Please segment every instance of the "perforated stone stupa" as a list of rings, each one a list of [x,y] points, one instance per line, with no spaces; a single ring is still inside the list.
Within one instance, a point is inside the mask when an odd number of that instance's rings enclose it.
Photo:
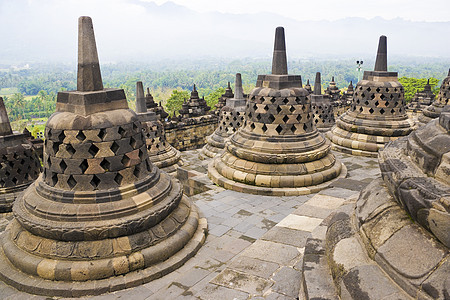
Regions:
[[[419,112],[421,111],[428,106],[431,105],[435,98],[435,96],[433,92],[432,91],[431,86],[429,83],[429,78],[427,82],[427,83],[422,91],[417,92],[412,98],[410,104],[409,102],[406,108],[415,112]]]
[[[24,189],[28,187],[39,175],[41,170],[40,161],[34,148],[28,140],[27,134],[13,133],[2,97],[0,97],[0,213],[10,212],[14,201]]]
[[[182,192],[180,183],[153,165],[149,160],[141,123],[135,112],[129,109],[123,89],[103,89],[92,23],[90,17],[79,17],[78,81],[77,90],[58,93],[56,111],[49,119],[45,129],[44,172],[15,202],[13,209],[14,218],[0,238],[0,278],[17,289],[36,294],[60,297],[72,297],[109,292],[139,285],[167,274],[180,266],[198,250],[205,238],[206,220],[199,218],[197,209]]]
[[[320,132],[325,132],[331,129],[335,123],[334,110],[333,105],[330,100],[331,99],[329,95],[323,95],[321,92],[321,73],[317,71],[314,88],[314,92],[311,94],[309,96],[311,100],[312,111],[314,120],[313,119],[314,124]]]
[[[212,158],[225,148],[225,140],[233,134],[243,125],[246,103],[243,92],[241,74],[237,72],[235,82],[235,93],[232,98],[228,98],[226,101],[226,105],[221,108],[219,119],[218,127],[214,132],[214,133],[206,138],[207,144],[202,149],[202,153],[206,156]]]
[[[148,111],[149,106],[154,109],[160,108],[155,102],[149,104],[148,96],[144,97],[143,83],[139,81],[136,86],[136,110],[143,126],[144,134],[146,138],[146,145],[148,152],[150,161],[158,168],[172,175],[176,175],[176,172],[179,166],[183,165],[180,152],[172,146],[166,141],[164,127],[160,119],[160,115],[159,115],[153,111]]]
[[[339,117],[331,131],[325,134],[333,142],[333,149],[350,154],[374,157],[378,155],[378,150],[383,148],[385,144],[398,138],[409,134],[414,128],[414,122],[408,118],[405,109],[403,86],[398,81],[398,76],[397,72],[387,72],[387,45],[385,36],[381,36],[379,42],[378,51],[374,71],[365,71],[363,78],[357,85],[354,94],[351,108],[345,113]]]
[[[180,116],[179,116],[181,120],[191,118],[203,116],[207,114],[211,108],[208,106],[204,98],[200,98],[196,89],[196,85],[194,83],[193,88],[192,92],[191,90],[191,95],[189,99],[185,101],[182,105],[182,109],[179,110]]]
[[[439,93],[436,100],[432,104],[427,107],[423,109],[422,113],[419,117],[420,123],[425,124],[433,119],[437,118],[442,111],[445,105],[450,105],[450,68],[448,74],[448,75],[443,81],[441,85]]]
[[[301,77],[297,75],[288,75],[284,31],[283,27],[277,27],[276,32],[271,75],[259,75],[257,80],[256,87],[249,96],[249,100],[246,108],[244,125],[226,143],[226,150],[208,165],[208,174],[213,182],[225,188],[247,193],[271,195],[293,195],[306,194],[320,190],[330,184],[333,180],[346,175],[346,170],[342,163],[336,159],[330,151],[330,143],[318,131],[313,124],[313,118],[311,108],[311,103],[306,90],[302,88]]]

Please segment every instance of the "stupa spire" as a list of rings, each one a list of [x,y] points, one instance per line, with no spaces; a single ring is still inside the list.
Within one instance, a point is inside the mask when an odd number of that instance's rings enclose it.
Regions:
[[[2,97],[0,97],[0,136],[3,136],[12,134],[12,130],[10,124],[10,123],[5,106]]]
[[[142,81],[138,81],[136,84],[136,112],[139,113],[143,113],[147,112],[146,101],[144,93],[143,85]]]
[[[314,95],[321,95],[321,76],[320,72],[317,72],[316,75],[314,87]]]
[[[78,62],[77,85],[77,90],[83,92],[103,90],[103,86],[97,51],[92,21],[91,17],[83,16],[79,18],[78,30],[79,28],[78,43]]]
[[[272,75],[288,75],[285,40],[284,27],[276,27],[275,37],[274,48],[272,66]]]
[[[386,72],[387,70],[387,40],[386,36],[383,35],[379,37],[379,42],[377,54],[374,71],[382,71]]]
[[[241,74],[240,73],[236,73],[235,82],[235,88],[234,99],[244,99],[242,84]]]

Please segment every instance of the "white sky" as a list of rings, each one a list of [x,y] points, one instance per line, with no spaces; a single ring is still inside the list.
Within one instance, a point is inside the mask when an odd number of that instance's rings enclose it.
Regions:
[[[417,21],[450,21],[450,0],[340,0],[312,0],[308,1],[302,0],[193,0],[169,0],[173,2],[199,12],[205,12],[216,11],[226,13],[245,13],[272,12],[284,16],[299,20],[336,20],[348,17],[360,17],[368,19],[380,16],[386,19],[402,18],[406,20]],[[166,0],[143,0],[141,1],[154,2],[160,5],[170,1]]]

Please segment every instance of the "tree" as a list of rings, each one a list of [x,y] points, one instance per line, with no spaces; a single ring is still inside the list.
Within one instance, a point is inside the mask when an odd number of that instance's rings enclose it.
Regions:
[[[182,90],[173,90],[171,95],[167,101],[165,106],[169,114],[173,116],[174,112],[178,112],[182,107],[183,102],[190,97],[190,93],[188,91]]]
[[[404,77],[400,77],[402,78],[399,78],[399,82],[401,83],[404,88],[405,92],[405,99],[406,103],[409,103],[416,92],[417,93],[418,91],[422,91],[427,83],[427,79],[425,78]],[[439,81],[438,79],[431,77],[430,80],[430,84],[433,92],[436,96],[439,91],[437,85]]]
[[[25,99],[22,93],[15,93],[11,98],[12,101],[14,105],[15,106],[21,109],[22,115],[22,116],[20,117],[25,118],[24,114],[25,108]]]
[[[218,102],[218,100],[225,92],[225,88],[221,87],[210,93],[205,97],[205,98],[207,105],[211,107],[211,109],[214,109],[215,104],[219,103]]]

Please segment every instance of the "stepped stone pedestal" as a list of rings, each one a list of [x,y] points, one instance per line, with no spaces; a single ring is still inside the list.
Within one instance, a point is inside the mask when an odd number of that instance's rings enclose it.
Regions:
[[[334,110],[334,106],[330,99],[331,96],[321,94],[321,81],[320,72],[316,72],[316,78],[314,88],[314,93],[310,94],[311,103],[314,121],[313,122],[317,129],[321,132],[325,132],[330,130],[335,124]]]
[[[448,75],[443,81],[441,85],[439,93],[436,100],[432,104],[427,107],[423,109],[422,114],[418,117],[420,124],[426,124],[433,119],[437,118],[440,114],[445,106],[450,104],[450,68],[448,74]]]
[[[422,91],[416,93],[412,98],[410,104],[409,102],[406,108],[410,111],[415,112],[420,112],[424,109],[430,105],[431,105],[435,98],[435,96],[431,89],[431,85],[429,83],[429,78],[427,83]]]
[[[348,111],[339,117],[331,131],[325,134],[332,141],[334,150],[340,151],[348,154],[375,157],[378,155],[378,150],[383,149],[387,143],[409,134],[415,127],[414,122],[408,118],[404,105],[404,90],[402,85],[398,81],[397,76],[397,72],[387,72],[387,56],[386,37],[381,35],[380,39],[376,62],[374,71],[365,71],[363,79],[357,84],[356,89],[354,93],[352,106]]]
[[[164,127],[161,121],[161,114],[164,110],[159,110],[160,106],[148,100],[151,96],[148,92],[146,97],[144,98],[143,94],[144,94],[142,82],[137,82],[136,95],[137,95],[136,100],[137,101],[136,110],[141,121],[146,139],[146,145],[148,152],[150,161],[161,170],[166,172],[172,175],[176,175],[177,169],[184,164],[183,163],[180,152],[172,146],[166,141]],[[150,109],[156,109],[157,114],[153,111],[148,111],[150,105]]]
[[[10,212],[14,201],[33,181],[37,179],[40,173],[41,169],[40,161],[36,152],[33,146],[28,139],[28,134],[13,133],[10,124],[4,103],[0,96],[0,213]]]
[[[226,89],[224,94],[219,97],[218,102],[215,106],[214,114],[215,114],[218,116],[220,116],[221,109],[225,106],[226,106],[227,99],[230,99],[234,97],[234,95],[230,85],[230,82],[228,82],[228,85]]]
[[[332,76],[332,79],[327,88],[325,89],[324,94],[328,96],[329,97],[332,104],[335,105],[335,104],[339,99],[341,95],[340,92],[340,90],[337,86],[335,81],[334,80],[334,76]]]
[[[327,186],[337,178],[345,176],[346,170],[342,163],[338,161],[330,151],[330,144],[317,130],[313,123],[311,104],[307,91],[302,88],[301,77],[296,75],[288,75],[287,71],[286,52],[283,27],[278,27],[276,31],[272,71],[272,75],[259,75],[257,80],[256,87],[249,96],[249,100],[246,108],[244,125],[226,143],[226,150],[221,155],[216,157],[208,166],[208,174],[213,182],[225,188],[247,193],[267,195],[297,195],[315,192]]]
[[[327,232],[327,253],[333,278],[338,287],[341,299],[360,299],[361,295],[365,295],[365,299],[381,299],[384,294],[396,299],[447,299],[450,292],[450,251],[450,124],[450,106],[446,106],[438,119],[434,120],[413,132],[409,136],[400,138],[386,146],[379,154],[379,160],[382,178],[371,182],[360,194],[354,206],[347,210],[338,212],[330,221]],[[383,289],[375,288],[382,285]]]
[[[243,125],[246,103],[243,93],[241,74],[237,73],[236,75],[235,86],[236,93],[233,97],[226,100],[226,105],[222,107],[220,111],[218,127],[214,132],[214,133],[206,138],[207,143],[202,149],[202,154],[210,158],[215,156],[224,149],[226,140],[232,135]]]
[[[56,111],[48,120],[45,131],[44,172],[15,202],[13,209],[14,218],[0,237],[0,279],[20,290],[35,294],[60,297],[76,297],[106,293],[139,285],[160,277],[176,269],[196,253],[205,240],[206,220],[200,217],[197,209],[183,193],[179,181],[162,172],[150,162],[141,123],[135,112],[129,109],[124,91],[120,89],[103,89],[91,18],[80,17],[79,24],[78,90],[58,93]]]

